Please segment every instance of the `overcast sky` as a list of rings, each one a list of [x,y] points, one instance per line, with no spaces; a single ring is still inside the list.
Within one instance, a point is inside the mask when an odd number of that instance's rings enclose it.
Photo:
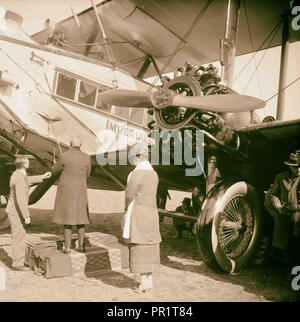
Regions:
[[[10,10],[14,11],[23,16],[24,20],[22,26],[27,33],[32,34],[42,30],[44,25],[44,21],[48,18],[58,22],[72,15],[71,6],[72,6],[75,12],[78,13],[91,6],[91,0],[0,0],[0,5]],[[94,0],[95,3],[101,3],[102,0]]]
[[[72,15],[71,6],[77,14],[92,5],[90,0],[0,0],[0,5],[23,16],[24,19],[22,27],[28,34],[33,34],[43,29],[44,21],[48,18],[56,22],[58,22]],[[256,67],[255,60],[257,64],[264,53],[264,51],[258,54],[257,53],[256,58],[240,76],[235,82],[233,88],[242,94],[252,95],[263,99],[267,99],[278,91],[279,64],[280,60],[280,47],[268,49],[258,71],[247,88],[245,88]],[[286,90],[286,97],[284,119],[291,119],[300,118],[300,80]],[[287,81],[291,82],[300,76],[300,41],[290,45],[288,74]],[[265,109],[258,111],[260,118],[269,115],[276,115],[277,96],[275,98],[269,101]],[[235,72],[236,76],[253,54],[249,54],[236,58]],[[94,0],[96,4],[103,0]]]

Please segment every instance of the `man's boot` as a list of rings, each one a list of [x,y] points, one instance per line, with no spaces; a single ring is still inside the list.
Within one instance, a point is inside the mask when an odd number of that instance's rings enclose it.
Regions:
[[[79,248],[77,249],[76,250],[80,252],[85,252],[85,246],[84,242],[85,234],[85,229],[84,225],[80,225],[79,227],[78,225],[78,238]]]
[[[71,245],[72,231],[72,227],[70,226],[64,226],[64,243],[65,247],[64,252],[65,254],[69,254],[71,251]]]

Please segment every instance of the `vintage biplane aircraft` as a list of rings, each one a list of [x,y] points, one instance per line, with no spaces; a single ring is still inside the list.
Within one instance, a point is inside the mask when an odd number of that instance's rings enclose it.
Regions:
[[[93,164],[89,187],[100,189],[123,190],[132,165],[98,165],[97,154],[125,149],[128,143],[145,140],[152,129],[201,131],[205,136],[203,172],[202,176],[185,176],[186,164],[155,165],[161,183],[170,189],[188,191],[195,185],[205,182],[206,198],[197,219],[197,241],[202,259],[210,266],[218,266],[228,272],[239,269],[247,263],[257,248],[266,223],[263,205],[264,194],[289,153],[300,146],[300,120],[283,121],[283,100],[287,57],[284,50],[290,42],[300,40],[300,34],[290,29],[290,3],[283,1],[194,0],[182,1],[106,0],[96,5],[93,1],[90,8],[55,25],[47,21],[45,30],[29,38],[21,28],[22,17],[6,10],[0,11],[0,109],[1,165],[8,164],[19,152],[33,155],[33,171],[38,171],[43,167],[50,167],[67,147],[74,132],[83,142],[82,149],[91,155]],[[279,91],[277,121],[261,122],[254,111],[265,106],[265,101],[250,96],[240,95],[231,89],[235,56],[274,46],[282,45],[282,61]],[[45,183],[37,186],[30,195],[30,203],[36,202],[57,179],[52,177]],[[222,72],[221,79],[213,66],[201,66],[219,59],[220,39]],[[146,83],[143,78],[156,75],[161,85]],[[104,129],[115,133],[115,137],[107,145]],[[173,78],[163,76],[168,72],[174,72]],[[249,20],[252,26],[250,42],[249,37]],[[282,38],[278,33],[282,29]]]

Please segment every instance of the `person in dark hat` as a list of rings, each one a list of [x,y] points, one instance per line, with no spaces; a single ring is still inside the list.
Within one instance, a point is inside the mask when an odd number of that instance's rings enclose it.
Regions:
[[[288,170],[277,175],[273,184],[265,197],[270,199],[270,209],[267,209],[270,214],[274,217],[274,221],[273,242],[272,246],[282,251],[288,266],[293,265],[294,259],[292,258],[295,250],[295,245],[299,244],[300,232],[300,184],[299,186],[300,178],[300,150],[296,150],[295,153],[291,153],[288,160],[283,163],[288,166]]]
[[[180,218],[174,218],[173,220],[173,224],[175,228],[177,233],[174,238],[177,239],[183,238],[183,236],[182,232],[186,230],[187,231],[188,231],[193,235],[192,229],[193,231],[194,222],[186,221]],[[182,205],[176,208],[175,212],[178,213],[182,213],[185,215],[189,216],[193,216],[193,213],[191,205],[191,199],[189,198],[184,198],[182,202]]]

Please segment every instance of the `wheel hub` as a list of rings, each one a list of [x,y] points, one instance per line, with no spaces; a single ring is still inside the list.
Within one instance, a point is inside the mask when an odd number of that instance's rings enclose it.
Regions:
[[[241,256],[246,250],[251,240],[252,235],[253,231],[253,227],[254,223],[253,216],[250,206],[247,200],[244,196],[236,196],[229,201],[226,206],[220,218],[220,222],[217,231],[218,239],[220,246],[226,255],[231,259],[235,259]]]

